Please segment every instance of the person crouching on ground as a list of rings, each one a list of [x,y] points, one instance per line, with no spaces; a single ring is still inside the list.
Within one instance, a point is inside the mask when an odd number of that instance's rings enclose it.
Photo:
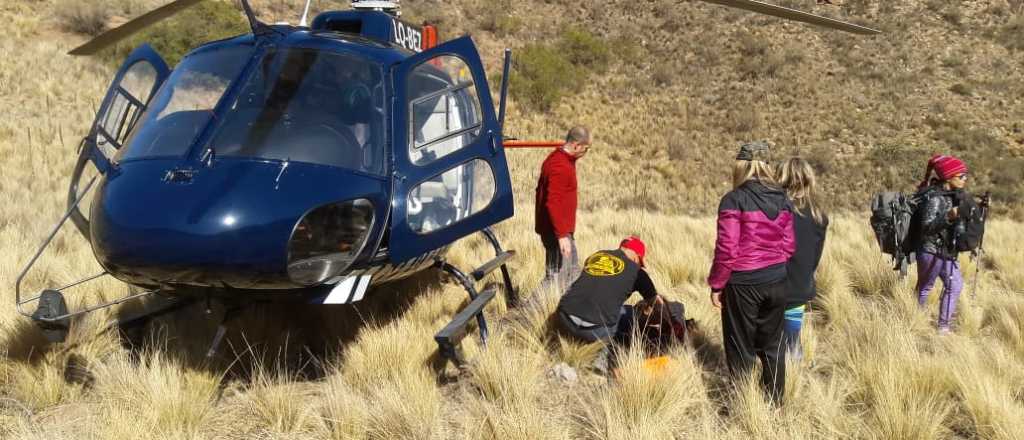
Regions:
[[[635,236],[623,240],[617,249],[599,251],[589,256],[585,261],[580,275],[560,300],[556,312],[561,327],[572,336],[586,342],[604,341],[606,346],[595,365],[600,371],[607,368],[608,345],[614,341],[624,314],[624,304],[633,292],[639,292],[644,299],[652,303],[664,303],[644,267],[645,243]]]
[[[753,366],[755,357],[760,357],[763,367],[761,384],[769,398],[776,403],[781,403],[785,385],[785,359],[782,343],[783,320],[786,303],[786,263],[795,251],[792,207],[784,192],[776,186],[774,171],[768,162],[769,146],[761,141],[742,145],[733,168],[734,189],[723,197],[718,208],[717,235],[713,262],[708,279],[713,306],[721,308],[725,354],[730,373],[735,377],[745,376]]]
[[[794,215],[793,226],[796,244],[796,251],[789,260],[787,266],[787,301],[784,316],[783,339],[787,352],[798,360],[802,355],[800,336],[806,304],[816,296],[816,288],[814,275],[821,258],[829,222],[827,215],[816,204],[816,177],[813,169],[808,162],[801,158],[791,158],[782,165],[780,182],[794,206]]]
[[[958,234],[963,232],[964,225],[960,218],[960,214],[956,204],[957,197],[962,195],[968,179],[968,168],[963,161],[953,156],[935,155],[929,160],[925,178],[921,185],[924,190],[923,209],[920,214],[920,242],[915,252],[916,256],[918,279],[916,289],[919,306],[923,308],[926,304],[928,296],[937,279],[941,277],[943,284],[943,289],[937,326],[940,334],[946,334],[950,331],[959,296],[963,286],[963,279],[957,259],[958,255],[955,241]],[[928,182],[933,170],[940,180]]]

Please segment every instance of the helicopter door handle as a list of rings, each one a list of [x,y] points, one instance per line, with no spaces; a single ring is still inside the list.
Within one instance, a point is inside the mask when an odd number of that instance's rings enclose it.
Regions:
[[[187,184],[191,182],[196,172],[196,170],[188,168],[182,169],[171,169],[166,172],[163,179],[164,182],[172,183]]]
[[[492,134],[491,137],[491,146],[490,144],[492,156],[493,155],[497,155],[499,148],[503,148],[503,147],[500,142],[500,141],[496,135]]]

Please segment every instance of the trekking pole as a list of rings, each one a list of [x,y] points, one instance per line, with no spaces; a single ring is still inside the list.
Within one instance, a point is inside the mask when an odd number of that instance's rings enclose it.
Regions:
[[[904,280],[906,276],[906,272],[903,268],[903,260],[905,257],[903,254],[898,231],[902,228],[897,217],[898,204],[894,199],[890,204],[890,212],[892,217],[893,233],[893,239],[895,245],[893,255],[894,271],[898,271],[898,279]]]
[[[977,306],[976,299],[977,286],[978,286],[981,270],[983,254],[984,253],[983,249],[979,248],[977,252],[972,252],[971,258],[975,261],[975,275],[972,281],[971,286],[971,290],[970,295],[972,303],[975,307]]]
[[[984,251],[984,235],[983,233],[979,240],[978,249],[974,252],[972,252],[972,258],[975,262],[975,276],[972,282],[970,296],[973,304],[974,302],[975,304],[977,287],[982,270]],[[980,220],[983,224],[987,219],[987,215],[990,199],[990,192],[986,191],[979,204],[979,208],[981,211]]]

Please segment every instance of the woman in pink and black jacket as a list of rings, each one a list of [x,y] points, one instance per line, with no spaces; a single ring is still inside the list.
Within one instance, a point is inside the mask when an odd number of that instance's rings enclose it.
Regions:
[[[717,233],[714,260],[708,279],[713,304],[722,309],[723,336],[727,363],[733,376],[746,374],[753,366],[755,356],[762,361],[762,386],[771,400],[780,404],[784,393],[785,375],[785,351],[782,341],[784,313],[788,298],[785,288],[787,262],[795,251],[792,206],[784,191],[777,187],[773,170],[768,163],[769,146],[762,142],[742,144],[733,171],[734,189],[723,197],[718,208]]]

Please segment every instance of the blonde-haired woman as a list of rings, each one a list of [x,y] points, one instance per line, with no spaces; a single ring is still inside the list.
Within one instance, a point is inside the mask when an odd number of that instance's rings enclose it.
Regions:
[[[789,353],[797,358],[801,358],[800,334],[806,304],[816,296],[816,288],[814,276],[822,254],[829,220],[827,216],[817,204],[816,195],[816,175],[810,164],[802,158],[794,157],[782,164],[781,171],[780,184],[787,194],[794,206],[794,230],[796,241],[796,249],[787,266],[787,289],[788,294],[784,320],[783,339]]]
[[[714,260],[708,279],[713,306],[722,308],[723,343],[730,372],[735,376],[745,376],[752,368],[756,357],[762,361],[762,386],[771,400],[780,404],[784,393],[785,377],[785,358],[782,340],[783,317],[786,301],[786,263],[795,250],[792,208],[784,192],[776,186],[774,171],[768,162],[769,146],[762,142],[742,144],[733,169],[734,188],[722,198],[718,209],[717,232]]]

